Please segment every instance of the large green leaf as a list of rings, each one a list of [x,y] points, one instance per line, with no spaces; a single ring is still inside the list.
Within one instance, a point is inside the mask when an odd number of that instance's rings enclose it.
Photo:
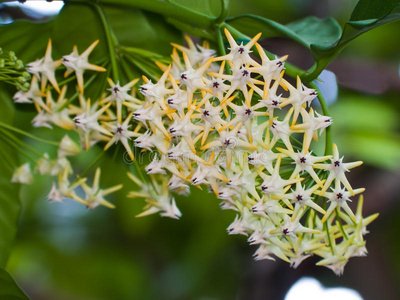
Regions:
[[[205,0],[197,1],[193,0],[189,1],[185,0],[145,0],[147,1],[139,0],[100,0],[99,2],[124,9],[128,7],[131,7],[159,14],[167,17],[174,18],[196,27],[200,27],[210,29],[214,26],[215,15],[219,14],[220,1],[214,0]],[[73,4],[74,0],[71,0],[69,2]]]
[[[314,44],[311,45],[312,54],[316,62],[311,71],[311,74],[303,78],[304,80],[309,81],[315,79],[322,71],[342,50],[347,44],[360,35],[372,29],[390,22],[396,21],[400,19],[400,12],[399,8],[400,4],[400,0],[360,0],[354,10],[349,21],[345,25],[342,36],[337,40],[324,45]]]
[[[17,153],[3,138],[0,133],[0,197],[0,267],[4,267],[11,250],[11,247],[17,231],[17,223],[20,213],[21,206],[19,199],[19,184],[15,184],[11,183],[11,178],[14,170],[13,170],[12,166],[18,166],[18,158]],[[14,120],[14,109],[10,99],[5,96],[8,95],[0,90],[0,99],[1,107],[0,114],[0,119],[2,123],[12,124]]]
[[[18,286],[8,272],[0,268],[0,299],[15,300],[25,300],[29,299],[24,293]]]
[[[193,11],[204,13],[204,14],[213,16],[217,17],[220,13],[221,9],[220,1],[212,0],[205,0],[201,1],[195,0],[171,0],[170,2],[187,8]]]
[[[96,39],[101,40],[90,58],[94,60],[107,56],[108,50],[103,26],[97,13],[93,6],[85,3],[75,3],[71,1],[65,5],[57,18],[47,23],[34,23],[24,20],[20,20],[10,24],[0,26],[0,46],[14,50],[20,58],[28,62],[43,56],[49,37],[53,40],[54,58],[71,53],[73,45],[77,45],[80,52],[87,48]],[[164,19],[131,7],[124,7],[108,4],[103,7],[107,18],[121,45],[147,49],[167,56],[171,49],[170,42],[176,42],[180,40],[180,35],[174,27],[168,25]]]
[[[259,32],[263,32],[263,37],[269,37],[284,36],[292,39],[310,49],[316,64],[310,69],[308,74],[304,74],[301,78],[305,81],[310,81],[315,79],[322,71],[340,52],[347,44],[360,35],[372,29],[392,21],[396,21],[400,19],[400,0],[360,0],[353,11],[350,20],[344,25],[343,33],[337,21],[331,18],[321,20],[315,17],[309,17],[284,25],[278,23],[272,20],[253,15],[244,15],[226,20],[232,26],[251,36]]]
[[[371,19],[380,19],[386,16],[392,12],[392,10],[398,6],[400,2],[397,0],[360,0],[354,9],[350,18],[350,21],[366,20]]]
[[[337,21],[332,18],[322,19],[312,16],[284,25],[283,25],[272,20],[254,15],[245,15],[236,17],[226,20],[229,24],[249,35],[253,35],[258,32],[263,32],[263,38],[270,37],[284,36],[294,40],[306,47],[309,48],[311,44],[316,44],[325,45],[337,40],[341,35],[341,29]]]

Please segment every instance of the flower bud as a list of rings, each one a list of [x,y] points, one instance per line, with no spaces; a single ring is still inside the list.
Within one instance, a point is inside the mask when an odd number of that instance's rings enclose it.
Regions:
[[[51,174],[52,164],[49,159],[49,157],[47,153],[44,153],[43,157],[39,159],[39,160],[35,168],[35,171],[43,175],[46,174]]]
[[[60,144],[58,151],[58,157],[73,156],[78,154],[81,152],[81,148],[67,135],[65,135],[61,141]]]
[[[16,169],[12,177],[11,182],[16,183],[27,184],[31,184],[33,183],[33,179],[30,168],[29,163],[27,163]]]

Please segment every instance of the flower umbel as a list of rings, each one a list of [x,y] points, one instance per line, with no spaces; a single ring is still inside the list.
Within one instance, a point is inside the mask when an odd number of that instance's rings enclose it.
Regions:
[[[362,193],[365,189],[352,187],[346,176],[352,168],[359,166],[363,162],[343,162],[336,145],[331,145],[334,155],[319,155],[312,150],[319,137],[332,123],[332,118],[321,114],[310,107],[319,94],[301,82],[298,76],[295,87],[284,78],[286,56],[270,60],[257,42],[261,35],[257,35],[247,43],[239,43],[225,30],[230,52],[224,56],[212,57],[217,53],[206,45],[195,45],[187,36],[188,48],[174,44],[172,65],[157,64],[164,71],[159,80],[151,80],[144,76],[139,88],[137,79],[117,80],[108,78],[108,87],[98,99],[88,100],[84,94],[84,70],[103,72],[104,68],[89,63],[88,58],[98,42],[94,42],[80,56],[75,46],[72,53],[62,58],[66,78],[74,73],[77,79],[78,95],[73,103],[69,102],[65,84],[59,86],[54,68],[61,67],[59,61],[52,61],[50,41],[45,57],[28,65],[33,77],[31,88],[26,92],[18,92],[14,97],[15,102],[34,103],[38,113],[34,120],[35,126],[58,127],[78,131],[83,149],[87,150],[101,142],[104,151],[120,143],[130,160],[134,160],[135,147],[143,153],[153,153],[153,157],[143,169],[138,167],[127,174],[137,188],[129,193],[128,197],[145,199],[146,207],[139,217],[157,213],[164,217],[179,219],[182,214],[176,204],[174,193],[189,195],[191,185],[201,188],[205,186],[220,199],[222,208],[235,210],[238,214],[228,229],[229,234],[247,235],[249,243],[259,245],[254,255],[256,260],[281,258],[295,268],[313,254],[322,258],[316,265],[324,265],[340,275],[349,258],[366,254],[365,242],[366,226],[378,216],[362,217],[362,195],[355,214],[348,204],[354,196]],[[59,176],[48,196],[49,200],[59,202],[66,198],[71,198],[91,208],[101,205],[111,208],[115,207],[104,196],[120,189],[122,184],[104,190],[100,186],[100,169],[96,170],[92,186],[88,186],[86,177],[79,177],[70,184],[69,177],[73,170],[66,156],[79,155],[80,148],[67,136],[60,142],[57,160],[51,160],[48,155],[42,157],[37,167],[38,172]],[[30,183],[29,170],[25,167],[17,170],[12,181]],[[224,73],[225,66],[230,66],[231,74]],[[54,92],[58,92],[58,101],[52,100]],[[84,197],[75,191],[78,187],[84,192]],[[262,58],[259,63],[253,58],[254,54]]]

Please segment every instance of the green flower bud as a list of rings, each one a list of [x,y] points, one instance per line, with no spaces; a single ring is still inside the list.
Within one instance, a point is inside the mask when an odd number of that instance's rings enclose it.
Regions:
[[[17,60],[15,66],[16,69],[19,70],[24,68],[24,65],[22,61],[21,60]]]
[[[30,83],[28,82],[26,82],[22,85],[21,90],[25,92],[29,90],[30,86]]]
[[[16,61],[17,59],[17,58],[14,52],[12,51],[9,52],[9,57],[11,61]]]
[[[23,73],[22,71],[22,76],[24,76],[27,80],[31,79],[31,74],[29,72],[25,71]]]

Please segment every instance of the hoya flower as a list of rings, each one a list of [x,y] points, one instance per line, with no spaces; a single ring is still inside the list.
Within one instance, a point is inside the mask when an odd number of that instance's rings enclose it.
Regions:
[[[60,190],[58,190],[55,182],[53,182],[52,187],[47,197],[48,200],[52,202],[63,202],[63,196]]]
[[[300,178],[288,179],[283,179],[280,175],[281,156],[278,156],[277,163],[276,161],[275,167],[271,175],[265,175],[263,176],[263,180],[264,180],[260,187],[261,191],[265,194],[271,197],[275,195],[280,197],[286,193],[285,189],[292,184],[293,184],[302,180],[304,179]]]
[[[231,82],[231,86],[225,95],[223,102],[227,101],[228,98],[238,89],[240,89],[245,97],[246,103],[250,103],[251,99],[251,95],[249,91],[248,86],[254,90],[261,90],[255,84],[263,84],[263,82],[252,77],[251,72],[246,66],[240,65],[240,67],[234,68],[232,70],[232,75],[221,75],[218,73],[210,73],[210,75],[218,78],[222,78],[223,80],[227,80]]]
[[[158,174],[156,173],[162,174],[166,174],[166,171],[162,168],[164,168],[162,161],[160,160],[155,156],[153,160],[145,169],[148,174]]]
[[[251,207],[251,212],[256,215],[258,215],[264,217],[268,216],[268,217],[276,219],[272,214],[292,214],[293,212],[289,209],[283,207],[279,200],[272,199],[268,197],[264,196],[261,200]]]
[[[276,161],[280,154],[274,152],[270,150],[265,150],[263,149],[259,151],[261,152],[255,151],[252,154],[248,155],[248,163],[255,166],[260,166],[260,165],[264,166],[269,173],[273,173],[273,163]]]
[[[65,129],[70,130],[75,127],[73,120],[69,117],[72,113],[68,107],[64,107],[68,101],[66,97],[67,85],[64,85],[61,90],[56,101],[53,99],[51,90],[48,90],[46,96],[46,105],[51,112],[46,111],[44,116],[49,122]]]
[[[168,185],[169,187],[168,181],[164,180],[160,183],[153,177],[155,175],[149,175],[151,182],[151,187],[149,183],[140,181],[137,177],[130,173],[128,173],[129,178],[142,188],[140,192],[129,192],[128,197],[136,198],[139,197],[145,198],[147,204],[145,207],[145,211],[136,216],[141,217],[156,213],[160,213],[161,216],[170,218],[179,219],[181,215],[181,213],[177,206],[174,198],[172,197]]]
[[[320,135],[322,134],[322,130],[331,125],[332,124],[332,120],[330,117],[321,115],[316,112],[317,117],[314,116],[314,111],[311,107],[309,113],[305,110],[301,108],[301,112],[303,123],[292,126],[291,125],[291,129],[298,132],[304,132],[303,145],[303,153],[305,154],[308,150],[310,145],[313,137],[317,142],[318,138],[318,130],[320,130]]]
[[[144,95],[147,103],[145,104],[151,104],[155,102],[157,102],[165,111],[167,108],[164,99],[166,95],[171,93],[173,91],[166,87],[166,82],[171,66],[169,66],[165,71],[157,83],[153,83],[145,77],[143,78],[146,83],[142,85],[141,85],[139,90],[142,95]]]
[[[343,157],[339,158],[339,153],[336,144],[333,144],[333,158],[330,159],[332,163],[328,164],[316,164],[315,167],[324,170],[329,171],[328,177],[320,193],[322,194],[330,187],[331,183],[335,180],[339,180],[346,188],[353,196],[354,192],[349,182],[346,177],[345,172],[349,172],[349,170],[356,167],[361,165],[362,163],[361,161],[346,163],[343,162]]]
[[[256,47],[260,56],[262,64],[255,63],[253,67],[250,68],[250,71],[262,75],[265,83],[265,87],[268,88],[273,79],[277,82],[281,81],[276,79],[283,75],[284,63],[288,56],[283,56],[285,57],[279,58],[275,57],[275,60],[270,60],[266,54],[263,48],[256,42]],[[266,98],[268,91],[267,89],[264,89],[263,98]],[[286,90],[286,85],[285,88]]]
[[[227,60],[235,67],[239,67],[247,64],[254,63],[253,59],[249,55],[252,51],[250,50],[260,37],[261,33],[258,34],[253,38],[244,46],[242,42],[239,46],[235,40],[227,29],[225,27],[225,33],[227,37],[230,47],[229,46],[230,53],[224,56],[221,56],[214,59],[216,61],[223,60]]]
[[[171,43],[175,48],[185,53],[190,61],[192,65],[200,64],[204,64],[207,60],[215,55],[216,51],[207,47],[208,45],[203,44],[203,46],[198,45],[195,45],[191,38],[189,36],[185,35],[184,37],[188,45],[188,48],[185,47],[174,43]]]
[[[323,209],[317,204],[313,201],[312,196],[316,191],[319,187],[319,185],[317,184],[307,189],[299,182],[298,183],[297,181],[295,190],[291,189],[291,193],[287,193],[282,197],[291,201],[291,203],[295,205],[293,213],[294,216],[296,216],[300,213],[300,209],[303,209],[308,206],[321,213],[324,214],[326,213],[324,209]]]
[[[343,208],[346,212],[354,221],[356,220],[354,214],[349,206],[348,207],[347,201],[352,201],[348,198],[354,195],[362,193],[366,189],[362,188],[353,190],[353,194],[341,187],[340,181],[336,181],[335,188],[331,188],[332,192],[325,191],[321,196],[328,198],[330,205],[325,214],[323,219],[321,221],[322,223],[326,221],[332,213],[336,207]]]
[[[131,81],[125,85],[121,87],[118,81],[115,85],[115,83],[109,78],[108,77],[108,82],[111,87],[107,90],[111,92],[109,96],[101,100],[99,104],[101,105],[105,103],[111,102],[115,102],[116,103],[117,113],[117,119],[120,124],[122,121],[122,114],[121,116],[122,104],[126,101],[132,101],[137,103],[135,104],[141,104],[141,101],[140,101],[132,96],[128,93],[132,87],[133,86],[138,82],[138,78]]]
[[[85,112],[75,117],[73,120],[77,128],[82,129],[81,136],[83,140],[87,151],[90,147],[90,137],[92,132],[95,131],[101,133],[105,135],[112,136],[112,134],[102,126],[98,122],[99,117],[108,109],[111,104],[111,102],[96,111],[97,105],[96,105],[91,109],[90,99],[87,100],[86,108]]]
[[[16,183],[27,184],[31,184],[33,183],[33,179],[29,163],[25,163],[25,164],[21,166],[15,170],[11,180],[11,182]]]
[[[44,153],[43,157],[40,158],[37,163],[35,167],[35,171],[43,175],[44,174],[51,174],[52,166],[52,162],[51,162],[48,154],[46,153]]]
[[[146,127],[147,128],[149,128],[148,122],[152,124],[157,128],[169,139],[170,135],[165,128],[164,125],[162,117],[169,114],[173,112],[174,111],[167,108],[167,110],[163,110],[159,105],[155,104],[154,104],[150,106],[144,106],[134,112],[133,116],[135,120],[142,122]],[[153,132],[156,130],[152,130]]]
[[[185,181],[181,178],[175,175],[172,175],[172,176],[168,182],[169,188],[171,189],[186,188],[184,189],[188,188],[188,186]]]
[[[270,122],[271,123],[273,122],[274,118],[274,110],[277,109],[281,109],[281,103],[283,102],[283,98],[281,98],[282,94],[277,95],[277,91],[281,84],[281,81],[280,81],[283,76],[283,72],[281,72],[280,76],[275,81],[272,86],[273,87],[269,87],[266,83],[264,86],[264,91],[262,99],[260,99],[258,104],[254,105],[254,109],[257,109],[261,107],[266,107]]]
[[[100,168],[97,168],[95,174],[92,187],[91,187],[84,182],[81,185],[85,193],[85,199],[86,205],[90,210],[100,205],[105,206],[109,208],[114,208],[115,206],[106,200],[104,197],[112,193],[117,191],[122,188],[122,184],[117,185],[113,187],[105,189],[100,189],[99,183],[100,179],[100,172],[101,174]]]
[[[13,99],[15,103],[31,103],[33,102],[37,111],[40,112],[42,108],[43,109],[48,112],[51,112],[43,100],[43,94],[39,88],[38,87],[38,78],[35,76],[33,76],[30,86],[30,88],[27,92],[19,91],[13,96]]]
[[[171,198],[167,205],[166,204],[163,208],[163,212],[160,213],[161,216],[166,217],[177,219],[179,219],[181,216],[182,215],[180,211],[176,205],[175,199],[173,198]]]
[[[318,176],[314,169],[316,163],[320,162],[325,161],[332,156],[320,156],[322,157],[312,155],[311,156],[312,152],[305,152],[307,153],[300,152],[294,153],[296,152],[291,152],[285,149],[276,148],[281,152],[285,154],[293,160],[292,164],[295,164],[295,168],[290,177],[292,179],[296,177],[300,173],[305,171],[313,178],[316,183],[322,187],[322,181]]]
[[[106,150],[114,143],[116,143],[121,142],[124,147],[126,150],[131,160],[135,159],[134,158],[132,150],[128,142],[132,137],[136,137],[140,135],[140,134],[134,132],[129,130],[130,125],[128,125],[132,119],[133,113],[130,113],[129,115],[122,124],[118,123],[117,125],[109,125],[113,134],[109,141],[104,148],[104,150]]]
[[[297,86],[296,88],[289,84],[285,80],[285,86],[289,89],[290,93],[290,97],[289,97],[282,103],[281,107],[283,107],[290,104],[294,110],[294,114],[292,124],[295,124],[299,115],[303,108],[311,105],[312,100],[316,97],[317,93],[314,89],[310,89],[301,83],[300,77],[297,77]]]
[[[100,72],[107,71],[103,67],[97,66],[89,63],[88,58],[90,54],[98,43],[99,39],[90,45],[83,53],[79,55],[76,45],[73,49],[72,53],[68,55],[63,56],[62,62],[67,69],[65,73],[65,77],[66,77],[73,72],[75,72],[79,89],[82,94],[83,92],[83,75],[84,71],[88,69]]]
[[[42,110],[31,120],[33,127],[46,127],[51,129],[53,128],[51,124],[51,116],[44,111]]]
[[[61,158],[67,156],[73,156],[78,154],[81,152],[81,148],[67,135],[65,135],[61,141],[58,150],[58,157]]]
[[[51,44],[51,40],[49,39],[45,55],[42,59],[37,60],[27,65],[27,71],[33,74],[39,78],[41,77],[41,88],[42,92],[44,91],[47,81],[49,81],[57,92],[60,93],[60,90],[57,81],[55,77],[55,72],[56,68],[62,64],[62,60],[53,61],[51,56],[52,48]]]
[[[58,173],[58,190],[64,198],[65,197],[70,198],[76,201],[86,205],[86,201],[76,194],[75,189],[76,188],[82,185],[87,179],[85,178],[80,178],[71,183],[70,182],[68,178],[69,175],[71,171],[71,167],[69,163],[70,162],[68,162],[63,169],[61,169]]]
[[[188,98],[187,99],[187,104],[189,108],[193,98],[193,94],[196,90],[200,89],[207,90],[207,85],[203,79],[203,74],[209,67],[212,61],[212,57],[201,66],[197,69],[194,69],[186,55],[184,54],[186,70],[180,74],[180,80],[181,84],[185,86],[187,91]]]
[[[185,114],[184,111],[187,107],[188,92],[186,90],[182,90],[177,84],[173,78],[171,82],[174,90],[172,94],[167,98],[166,102],[167,106],[179,112],[180,116],[182,116]]]

